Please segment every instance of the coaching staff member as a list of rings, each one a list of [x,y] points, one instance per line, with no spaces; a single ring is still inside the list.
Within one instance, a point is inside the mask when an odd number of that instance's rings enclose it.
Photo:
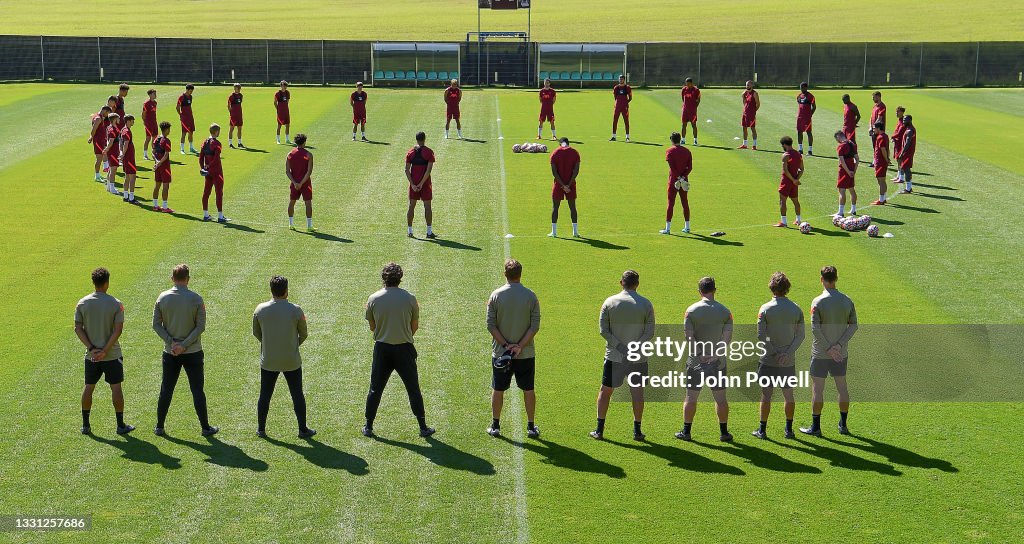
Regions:
[[[607,343],[602,379],[602,383],[597,400],[597,428],[589,434],[597,440],[603,439],[605,419],[614,388],[621,386],[629,374],[638,372],[645,377],[648,373],[648,364],[646,358],[634,363],[626,361],[627,344],[634,341],[645,342],[654,337],[655,319],[653,306],[650,301],[636,292],[639,285],[639,274],[632,270],[626,270],[620,279],[621,292],[606,299],[602,306],[599,320],[601,336],[605,338]],[[641,424],[644,406],[643,387],[631,387],[631,391],[634,420],[634,440],[642,441],[645,437],[641,430]]]
[[[206,327],[206,309],[202,297],[189,289],[190,271],[186,264],[178,264],[172,271],[171,278],[174,286],[159,295],[154,308],[152,328],[164,342],[164,350],[162,356],[162,378],[157,410],[157,423],[153,433],[159,436],[165,435],[164,424],[181,370],[185,370],[192,396],[195,410],[201,426],[203,436],[211,436],[220,430],[209,425],[206,396],[204,390],[204,354],[200,338]]]
[[[792,283],[782,271],[772,274],[769,283],[769,288],[774,298],[760,307],[757,322],[757,339],[765,345],[765,354],[760,357],[757,373],[759,377],[796,377],[795,356],[797,350],[805,338],[804,314],[799,306],[787,298]],[[773,390],[772,386],[762,387],[760,403],[760,426],[751,434],[760,439],[767,439],[767,421],[770,413]],[[784,436],[788,439],[796,438],[792,427],[795,409],[795,400],[792,387],[782,387],[786,423]]]
[[[123,423],[124,399],[121,385],[124,375],[122,354],[118,341],[123,329],[124,317],[124,308],[122,302],[108,294],[110,272],[105,268],[100,267],[94,270],[91,276],[95,291],[79,300],[75,312],[75,333],[86,348],[84,377],[85,383],[82,395],[82,420],[81,434],[91,434],[90,417],[93,391],[101,376],[110,385],[117,424],[116,433],[122,436],[129,433],[136,427]]]
[[[838,274],[835,266],[826,266],[821,269],[821,282],[824,292],[812,301],[811,310],[813,340],[810,373],[812,380],[812,425],[807,428],[799,428],[801,432],[814,436],[821,436],[820,417],[823,406],[823,395],[825,380],[830,374],[833,378],[837,387],[840,416],[838,427],[839,434],[849,434],[847,419],[850,399],[846,380],[848,357],[848,344],[858,327],[855,306],[851,299],[836,289]]]
[[[271,300],[256,307],[253,317],[253,334],[261,343],[261,387],[257,407],[258,423],[257,436],[266,437],[265,427],[271,400],[279,374],[284,374],[291,396],[298,425],[298,438],[310,438],[317,433],[306,425],[306,403],[302,382],[302,364],[299,347],[308,337],[306,318],[301,308],[288,301],[288,280],[281,276],[275,276],[270,279]]]
[[[534,388],[535,366],[535,348],[533,340],[540,328],[540,310],[538,298],[533,291],[521,284],[522,264],[514,259],[506,259],[504,266],[504,274],[508,283],[492,292],[487,304],[487,327],[492,337],[492,422],[486,432],[495,437],[500,435],[500,418],[503,406],[504,394],[510,387],[513,375],[517,385],[523,392],[524,402],[528,420],[527,433],[528,438],[539,438],[540,432],[534,423],[536,398]],[[493,363],[507,352],[514,356],[507,368],[500,370],[494,367]]]
[[[711,277],[705,277],[698,281],[698,289],[701,299],[688,307],[684,315],[684,328],[687,341],[690,347],[686,368],[688,383],[683,407],[684,411],[684,422],[683,429],[675,434],[676,438],[690,442],[692,424],[697,408],[697,401],[702,388],[700,385],[707,375],[725,376],[727,372],[727,361],[714,353],[719,345],[729,345],[732,339],[733,317],[730,310],[715,299],[717,291],[715,280]],[[732,442],[733,436],[729,433],[727,424],[729,411],[726,391],[724,385],[720,384],[710,388],[715,402],[720,428],[720,442]],[[715,347],[708,347],[709,343]]]
[[[419,384],[416,361],[417,353],[413,343],[413,336],[418,329],[419,307],[416,298],[409,292],[399,287],[403,276],[402,268],[397,263],[388,263],[381,272],[384,287],[369,296],[364,314],[375,341],[370,382],[365,411],[366,422],[362,430],[363,436],[373,437],[373,424],[382,396],[383,390],[393,371],[397,372],[406,387],[412,412],[418,420],[421,437],[427,437],[435,433],[435,429],[427,426],[423,399]]]

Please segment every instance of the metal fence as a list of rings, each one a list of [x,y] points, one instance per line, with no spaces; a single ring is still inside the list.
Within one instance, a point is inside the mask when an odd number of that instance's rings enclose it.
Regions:
[[[939,42],[927,43],[626,43],[626,75],[634,86],[678,86],[685,77],[693,77],[699,86],[738,86],[751,79],[763,87],[792,86],[803,80],[816,87],[899,86],[1024,86],[1024,42]],[[89,37],[64,37],[0,35],[0,81],[108,81],[221,83],[225,82],[272,83],[283,79],[300,84],[345,84],[374,80],[373,42],[364,41]],[[534,42],[454,42],[458,47],[462,82],[471,85],[533,86],[539,84],[540,45]],[[380,84],[411,85],[417,82],[376,82]]]

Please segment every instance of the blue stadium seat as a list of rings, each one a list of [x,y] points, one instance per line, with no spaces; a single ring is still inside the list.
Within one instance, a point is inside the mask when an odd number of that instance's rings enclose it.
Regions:
[[[622,72],[616,72],[614,75],[614,79],[616,79],[616,80],[621,76],[623,75]]]
[[[389,80],[395,79],[395,73],[392,71],[385,71],[384,74],[384,79]]]
[[[539,79],[542,81],[549,78],[549,74],[548,71],[542,71],[537,75],[539,75]]]
[[[459,77],[459,72],[455,71],[454,71],[450,73],[450,78],[453,79],[458,79]]]
[[[560,73],[560,79],[563,80],[568,80],[570,79],[570,75],[569,72],[565,71],[564,71]]]
[[[426,79],[430,81],[435,81],[438,79],[438,75],[436,71],[432,71],[427,73],[427,75]]]
[[[418,71],[417,75],[417,79],[422,80],[428,79],[427,78],[427,73],[424,71]]]
[[[584,81],[589,81],[592,79],[591,72],[587,71],[583,71],[581,75],[581,79]]]
[[[613,80],[618,79],[610,72],[604,72],[604,79],[607,80]]]
[[[382,71],[375,71],[374,74],[374,78],[377,79],[384,79],[386,74]]]
[[[573,71],[570,76],[570,79],[574,81],[579,81],[581,78],[581,73],[577,71]]]
[[[438,73],[438,79],[443,81],[447,81],[449,79],[448,74],[449,73],[445,71],[441,71],[439,72]]]

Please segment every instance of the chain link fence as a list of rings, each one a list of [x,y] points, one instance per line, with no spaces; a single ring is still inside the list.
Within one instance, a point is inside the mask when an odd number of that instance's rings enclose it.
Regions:
[[[699,86],[740,86],[749,79],[764,87],[791,87],[804,80],[817,87],[900,86],[1024,86],[1024,42],[939,42],[927,43],[626,43],[625,72],[635,86],[678,86],[687,77],[693,77]],[[375,77],[374,42],[319,40],[293,40],[27,36],[0,35],[0,81],[99,81],[223,83],[234,82],[271,84],[281,80],[302,84],[349,84],[359,81],[399,85],[417,85],[419,80],[377,81]],[[534,86],[539,84],[543,61],[539,43],[527,42],[466,41],[448,44],[458,48],[460,78],[468,85]]]

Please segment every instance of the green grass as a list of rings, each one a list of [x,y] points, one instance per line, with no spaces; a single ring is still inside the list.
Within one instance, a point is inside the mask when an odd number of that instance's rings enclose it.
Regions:
[[[726,42],[885,41],[933,41],[939,35],[943,41],[1019,40],[1024,14],[996,0],[977,0],[966,10],[962,2],[913,0],[896,6],[883,0],[865,0],[824,6],[756,0],[741,2],[714,1],[695,3],[654,0],[628,4],[607,0],[552,0],[535,2],[532,17],[533,38],[542,41],[722,41]],[[401,28],[403,40],[464,40],[466,32],[477,30],[476,2],[469,0],[399,0],[390,2],[309,0],[289,3],[236,0],[174,0],[159,2],[149,0],[118,5],[118,19],[125,22],[116,35],[149,37],[154,35],[182,37],[376,40],[394,36],[396,26]],[[8,10],[0,24],[0,33],[91,36],[112,34],[96,23],[97,16],[111,8],[108,3],[91,0],[47,0],[19,6],[18,10]],[[482,12],[484,30],[526,30],[527,18],[525,13]]]
[[[283,148],[273,145],[272,89],[246,89],[246,142],[253,151],[225,153],[228,227],[197,222],[201,187],[194,160],[176,154],[170,203],[183,217],[171,217],[121,203],[92,181],[87,117],[108,92],[107,86],[5,85],[0,98],[0,215],[6,219],[3,251],[5,362],[0,368],[2,513],[94,514],[93,540],[212,543],[228,535],[243,542],[548,541],[624,541],[729,540],[1002,542],[1022,539],[1019,443],[1012,423],[1024,415],[1020,404],[855,403],[850,421],[860,437],[757,443],[745,434],[758,421],[754,403],[734,403],[731,420],[736,446],[718,446],[712,407],[700,406],[692,445],[671,438],[681,419],[678,403],[650,404],[644,418],[650,444],[629,441],[629,408],[613,404],[605,443],[589,440],[603,347],[596,325],[598,308],[626,267],[636,268],[662,323],[679,322],[700,275],[715,274],[722,299],[741,323],[752,323],[770,272],[783,268],[795,282],[792,297],[806,309],[817,292],[817,268],[833,262],[864,323],[1022,323],[1024,299],[1006,273],[1019,268],[1024,242],[1017,221],[1024,161],[1009,134],[1024,96],[1020,91],[942,90],[884,91],[888,105],[906,104],[920,128],[918,194],[872,212],[897,237],[881,241],[834,231],[825,217],[834,211],[834,168],[827,132],[839,123],[839,91],[818,92],[818,158],[810,158],[802,196],[806,217],[823,231],[813,237],[766,226],[776,220],[777,138],[793,129],[793,92],[762,91],[761,152],[736,152],[738,91],[705,91],[691,198],[694,232],[728,231],[719,244],[702,237],[659,236],[664,210],[664,146],[668,132],[678,129],[677,91],[638,91],[632,107],[634,144],[608,143],[610,101],[606,92],[562,92],[557,106],[559,133],[581,142],[580,210],[583,241],[548,239],[550,178],[544,155],[511,154],[510,145],[535,136],[536,96],[526,91],[468,90],[462,108],[469,141],[441,141],[441,103],[435,92],[371,90],[369,136],[387,146],[350,143],[347,90],[299,89],[293,93],[293,121],[314,145],[317,237],[286,230]],[[538,292],[544,312],[537,350],[540,441],[523,442],[521,403],[510,394],[505,421],[509,441],[488,439],[489,345],[482,309],[507,253],[525,263],[525,283]],[[406,285],[421,300],[420,365],[429,418],[440,429],[436,441],[419,440],[398,379],[388,388],[377,427],[384,444],[359,436],[371,344],[361,312],[366,296],[377,287],[379,267],[392,259],[406,268]],[[224,429],[215,441],[199,438],[187,390],[181,383],[167,423],[172,439],[153,437],[161,343],[149,327],[151,305],[177,262],[188,262],[208,308],[207,385],[212,421]],[[280,386],[271,411],[269,442],[253,436],[258,348],[248,329],[252,307],[267,298],[266,281],[275,272],[290,277],[293,299],[308,314],[311,336],[303,348],[311,424],[322,432],[314,442],[297,441],[286,389]],[[88,271],[101,264],[113,270],[112,293],[126,303],[126,414],[140,429],[128,438],[116,437],[105,389],[99,387],[93,412],[95,439],[77,435],[82,350],[70,330],[74,301],[89,291]],[[437,154],[435,221],[443,243],[405,238],[402,156],[420,128]],[[224,87],[199,87],[195,101],[198,124],[224,120]],[[76,534],[5,533],[14,542],[82,541]],[[162,119],[172,119],[175,89],[160,87]],[[862,204],[872,198],[872,181],[860,178]],[[148,198],[152,172],[141,171],[140,193]],[[853,98],[866,110],[870,91],[856,90]],[[808,406],[801,402],[796,421],[806,422]],[[828,406],[827,430],[834,426],[834,407]],[[129,112],[142,100],[132,92]]]

